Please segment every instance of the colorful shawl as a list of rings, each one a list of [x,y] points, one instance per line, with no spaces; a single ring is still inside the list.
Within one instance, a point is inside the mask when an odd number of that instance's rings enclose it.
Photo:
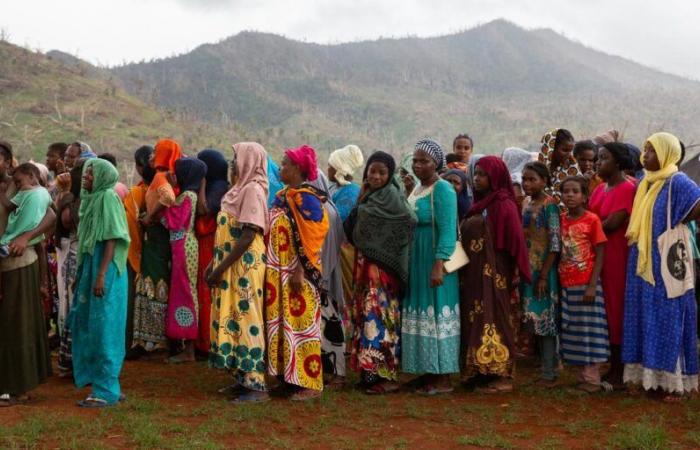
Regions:
[[[299,168],[302,174],[307,181],[315,181],[318,172],[316,152],[313,148],[307,145],[302,146],[294,149],[289,149],[285,150],[285,155],[293,164]]]
[[[254,225],[261,229],[265,235],[269,227],[268,208],[267,204],[268,190],[267,165],[267,154],[263,146],[254,142],[245,142],[233,145],[238,176],[234,185],[224,196],[221,203],[221,209],[235,217],[238,222]]]
[[[493,156],[486,156],[477,161],[475,166],[482,169],[488,176],[491,189],[489,193],[485,195],[475,192],[476,201],[472,206],[468,215],[472,216],[487,212],[486,219],[488,223],[496,250],[508,252],[514,258],[523,278],[529,282],[531,278],[528,253],[522,229],[522,225],[509,172],[505,164],[500,158]]]
[[[118,170],[108,161],[94,158],[86,161],[83,168],[83,174],[92,169],[94,180],[91,192],[82,189],[80,195],[81,201],[79,215],[77,260],[79,266],[85,254],[93,254],[96,244],[102,241],[116,240],[113,259],[119,274],[126,268],[127,253],[130,240],[124,207],[114,188],[119,178]]]

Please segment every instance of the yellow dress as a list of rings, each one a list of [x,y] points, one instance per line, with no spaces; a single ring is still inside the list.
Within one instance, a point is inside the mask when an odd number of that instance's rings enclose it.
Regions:
[[[265,278],[265,243],[261,233],[256,233],[254,240],[241,258],[229,267],[222,276],[219,286],[212,290],[211,323],[211,344],[209,358],[210,366],[231,370],[239,383],[250,390],[266,391],[265,374],[265,359],[264,298],[263,293]],[[213,259],[213,266],[218,265],[231,252],[242,235],[243,228],[232,215],[222,211],[218,214]]]

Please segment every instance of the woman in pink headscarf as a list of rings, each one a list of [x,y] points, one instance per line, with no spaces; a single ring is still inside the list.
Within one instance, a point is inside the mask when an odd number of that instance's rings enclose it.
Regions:
[[[268,194],[267,153],[260,144],[252,142],[234,144],[234,159],[231,165],[231,178],[237,180],[232,188],[224,195],[218,216],[213,259],[208,270],[207,282],[212,288],[210,366],[228,370],[234,375],[235,383],[230,390],[238,395],[234,403],[268,401],[265,373],[266,347],[264,329],[264,315],[265,247],[264,236],[268,228],[267,198]]]

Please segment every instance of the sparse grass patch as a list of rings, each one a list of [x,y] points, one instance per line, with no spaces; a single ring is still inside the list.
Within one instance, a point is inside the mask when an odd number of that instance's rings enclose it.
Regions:
[[[619,449],[660,450],[668,448],[670,445],[667,433],[664,429],[657,425],[653,424],[647,420],[643,420],[637,423],[625,424],[619,427],[618,431],[609,438],[608,443],[612,448]]]
[[[505,449],[511,449],[515,448],[511,441],[501,435],[494,433],[483,432],[477,435],[467,435],[461,436],[456,439],[456,442],[461,445],[471,445],[481,447]]]
[[[578,435],[582,432],[596,431],[602,429],[602,424],[594,419],[584,419],[576,422],[567,423],[564,427],[570,434],[574,435]]]

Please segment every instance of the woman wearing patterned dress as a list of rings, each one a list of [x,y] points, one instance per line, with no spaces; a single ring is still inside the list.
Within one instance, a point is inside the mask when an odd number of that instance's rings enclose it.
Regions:
[[[547,188],[546,193],[554,197],[561,209],[564,208],[561,198],[560,183],[569,176],[583,175],[573,155],[575,142],[574,138],[570,131],[563,129],[555,129],[545,134],[541,140],[541,149],[538,158],[539,162],[546,164],[549,170],[551,179],[551,185]]]
[[[197,158],[183,158],[175,162],[175,172],[169,175],[172,186],[180,192],[174,203],[163,212],[162,223],[169,232],[172,258],[169,295],[165,321],[167,337],[172,340],[185,342],[182,352],[168,359],[172,363],[194,361],[194,342],[199,335],[197,289],[198,259],[198,244],[194,231],[197,197],[206,173],[206,165]]]
[[[305,182],[315,180],[317,176],[316,154],[313,148],[306,146],[286,151],[281,167],[280,178],[288,187],[279,192],[270,213],[270,232],[267,259],[265,290],[266,308],[265,312],[268,349],[268,371],[270,375],[277,376],[289,387],[295,390],[291,400],[304,400],[319,396],[323,388],[320,330],[321,324],[320,294],[322,278],[321,250],[329,227],[329,220],[322,203],[324,199],[320,192]]]
[[[264,236],[268,229],[267,191],[268,187],[267,168],[267,155],[261,144],[249,142],[234,144],[234,159],[231,164],[231,179],[236,181],[232,188],[224,195],[218,217],[213,260],[208,271],[207,281],[213,289],[212,298],[211,347],[209,353],[209,366],[230,370],[235,380],[232,391],[238,395],[234,402],[260,402],[268,399],[265,377],[266,346],[264,313],[265,251]]]

